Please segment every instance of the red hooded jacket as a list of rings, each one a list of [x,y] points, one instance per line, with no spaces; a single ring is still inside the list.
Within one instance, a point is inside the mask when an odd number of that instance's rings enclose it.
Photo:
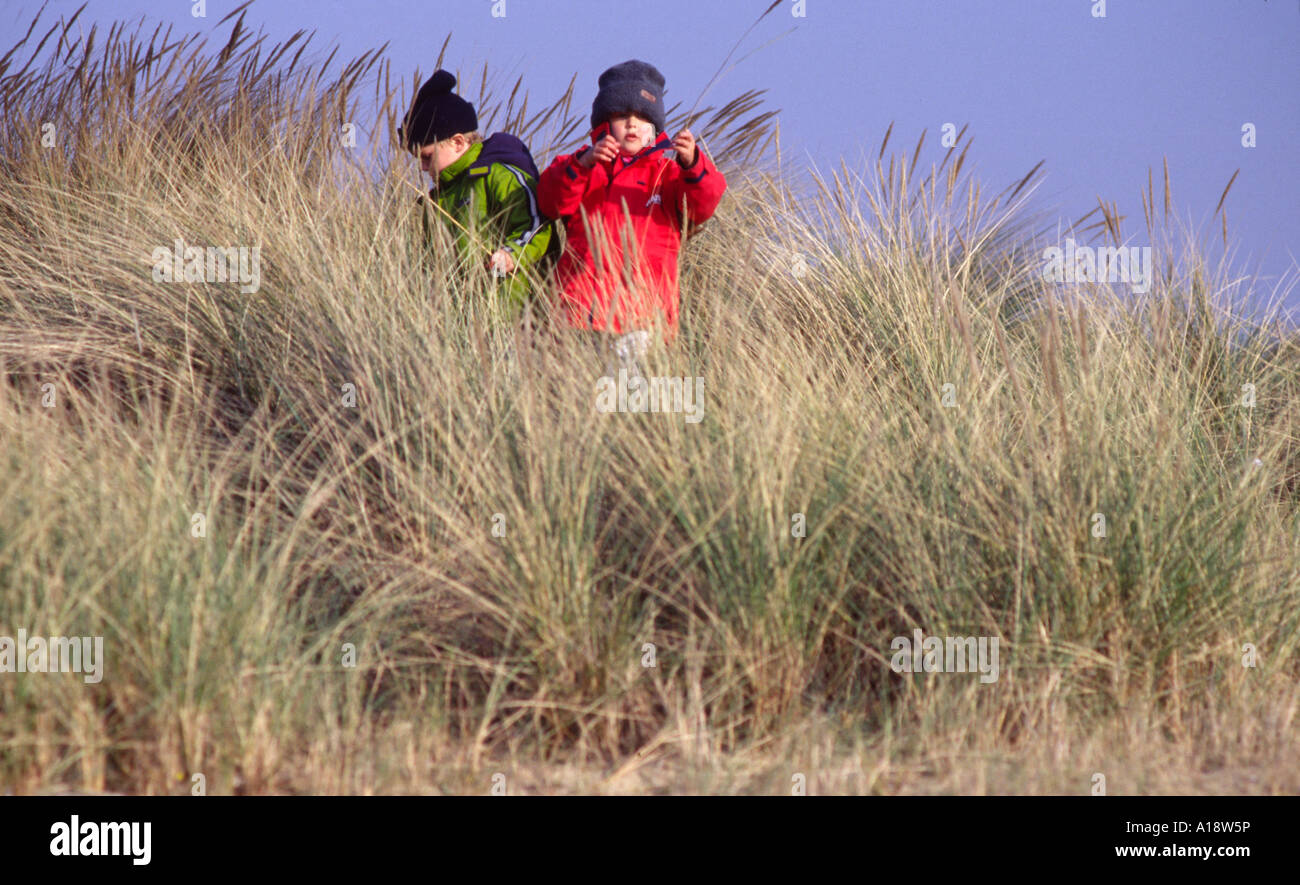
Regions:
[[[684,223],[697,227],[712,216],[727,186],[723,177],[698,144],[694,164],[687,169],[663,155],[672,145],[666,133],[660,133],[655,144],[642,150],[626,166],[621,155],[612,162],[586,167],[578,160],[591,146],[573,154],[557,156],[538,180],[538,200],[542,214],[564,221],[568,244],[556,268],[564,317],[575,327],[606,330],[616,333],[652,328],[657,320],[663,323],[668,339],[676,333],[679,306],[677,263]],[[591,132],[592,145],[603,139],[609,127],[606,123]]]

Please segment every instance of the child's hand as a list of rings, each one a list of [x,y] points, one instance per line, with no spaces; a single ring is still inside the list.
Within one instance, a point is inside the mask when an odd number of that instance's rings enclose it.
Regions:
[[[674,137],[672,144],[677,154],[678,162],[683,166],[690,166],[694,164],[697,150],[694,136],[688,129],[684,129]]]
[[[597,143],[592,150],[585,152],[580,159],[581,163],[588,168],[593,167],[597,161],[604,163],[612,162],[618,154],[619,148],[617,140],[611,135],[606,135],[604,139]]]
[[[488,268],[492,271],[494,275],[499,277],[511,273],[515,270],[515,262],[511,253],[503,249],[493,252],[488,261]]]

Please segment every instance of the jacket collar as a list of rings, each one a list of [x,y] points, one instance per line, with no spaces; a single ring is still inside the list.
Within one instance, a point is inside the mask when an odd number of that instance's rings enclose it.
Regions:
[[[448,184],[472,165],[478,158],[484,145],[480,142],[470,146],[460,158],[439,173],[439,186]]]

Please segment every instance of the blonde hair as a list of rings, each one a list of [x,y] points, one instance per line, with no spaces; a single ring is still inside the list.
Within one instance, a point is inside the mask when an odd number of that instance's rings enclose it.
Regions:
[[[414,155],[419,156],[422,152],[428,148],[446,144],[458,135],[462,136],[469,142],[469,146],[483,142],[485,138],[478,132],[468,132],[466,133],[456,133],[446,138],[413,146],[409,151]]]

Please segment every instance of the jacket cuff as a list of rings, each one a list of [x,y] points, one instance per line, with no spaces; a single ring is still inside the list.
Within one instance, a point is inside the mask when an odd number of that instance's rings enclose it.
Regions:
[[[688,184],[693,185],[700,183],[710,172],[711,168],[711,162],[703,159],[703,150],[697,144],[695,160],[691,165],[682,167],[683,175],[683,181]],[[685,174],[693,171],[695,174]]]
[[[573,154],[570,159],[565,168],[566,177],[573,180],[590,171],[586,166],[581,163],[579,158],[585,155],[588,151],[592,150],[591,146],[586,146]]]

